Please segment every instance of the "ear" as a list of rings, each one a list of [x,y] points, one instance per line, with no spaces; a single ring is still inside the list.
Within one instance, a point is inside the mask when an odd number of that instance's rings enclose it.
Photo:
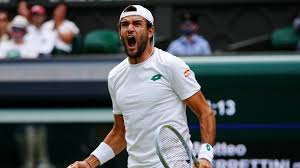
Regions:
[[[148,38],[150,38],[154,36],[155,30],[154,26],[150,27],[152,28],[149,28]]]
[[[119,32],[119,39],[122,40],[120,30],[119,30],[118,34]]]

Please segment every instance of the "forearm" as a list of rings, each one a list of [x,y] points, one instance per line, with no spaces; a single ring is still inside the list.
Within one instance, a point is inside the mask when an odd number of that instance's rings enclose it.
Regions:
[[[202,93],[203,92],[198,92],[186,100],[185,101],[185,102],[191,109],[195,114],[196,115],[200,125],[200,129],[201,139],[202,143],[208,143],[214,146],[216,134],[216,125],[215,116]]]
[[[125,140],[123,136],[120,136],[121,133],[117,133],[119,132],[115,130],[113,128],[109,134],[108,134],[103,142],[105,143],[111,147],[115,155],[116,155],[122,151],[126,146],[126,144]],[[92,154],[86,158],[85,161],[89,164],[91,168],[94,168],[100,165],[101,165],[101,160],[100,160]]]
[[[106,137],[104,140],[104,142],[110,146],[113,150],[116,155],[118,154],[125,149],[126,145],[125,136],[125,130],[118,129],[114,129],[114,127]]]
[[[216,130],[216,125],[215,116],[211,108],[208,104],[205,98],[202,93],[203,92],[198,92],[194,94],[194,95],[184,101],[187,103],[187,104],[192,110],[196,115],[200,125],[201,143],[200,149],[198,157],[200,159],[201,163],[201,168],[207,167],[211,167],[211,165],[213,157],[213,150],[212,146],[215,144]]]
[[[212,147],[215,143],[216,131],[216,123],[214,114],[211,110],[210,107],[207,112],[202,113],[202,115],[198,117],[198,118],[200,125],[201,142],[204,143],[208,143],[212,145]]]
[[[125,134],[125,129],[123,121],[123,117],[120,115],[115,115],[115,123],[112,129],[101,144],[98,146],[86,160],[89,164],[91,168],[94,168],[104,163],[112,158],[116,155],[120,153],[126,147]]]
[[[201,144],[199,153],[198,157],[201,161],[201,165],[202,163],[204,167],[210,167],[211,164],[213,159],[213,150],[212,146],[215,144],[216,130],[216,123],[214,114],[211,109],[208,105],[198,117],[199,122],[200,124]]]
[[[68,44],[71,44],[74,38],[75,34],[71,32],[67,33],[62,33],[58,31],[59,38],[64,42]]]

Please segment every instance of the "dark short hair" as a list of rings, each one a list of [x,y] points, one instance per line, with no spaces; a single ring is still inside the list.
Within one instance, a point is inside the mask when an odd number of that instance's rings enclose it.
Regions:
[[[68,6],[66,2],[61,0],[57,2],[54,4],[54,9],[61,5],[66,7],[67,9],[68,7]]]
[[[131,5],[127,7],[122,11],[126,12],[137,11],[136,7]],[[146,25],[148,29],[154,26],[151,24],[151,22],[144,18],[146,21]],[[119,31],[121,29],[121,25],[119,20],[118,25]],[[153,41],[154,35],[150,38],[150,42],[152,43]]]
[[[0,9],[0,13],[4,14],[5,16],[6,14],[6,18],[8,22],[9,20],[9,15],[8,11]]]
[[[197,21],[198,18],[193,14],[189,13],[184,13],[181,18],[182,23],[187,22],[185,21],[190,21],[196,23],[197,23],[198,19]]]
[[[127,7],[122,11],[126,12],[137,11],[137,8],[135,6],[131,5]]]
[[[8,11],[1,9],[0,8],[0,13],[4,13],[5,14],[8,16]]]

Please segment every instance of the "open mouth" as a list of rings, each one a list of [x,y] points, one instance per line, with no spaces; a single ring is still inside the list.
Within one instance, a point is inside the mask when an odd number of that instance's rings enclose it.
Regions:
[[[136,38],[133,36],[128,36],[127,39],[127,43],[129,47],[134,47],[136,43]]]

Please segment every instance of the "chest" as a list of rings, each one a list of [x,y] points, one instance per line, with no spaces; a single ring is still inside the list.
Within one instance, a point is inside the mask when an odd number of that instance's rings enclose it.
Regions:
[[[162,72],[158,70],[153,68],[143,69],[143,71],[131,71],[127,73],[123,76],[118,85],[116,92],[116,99],[121,111],[129,111],[133,109],[138,109],[145,106],[149,107],[159,103],[165,98],[172,94],[172,88],[168,79],[167,75]]]

